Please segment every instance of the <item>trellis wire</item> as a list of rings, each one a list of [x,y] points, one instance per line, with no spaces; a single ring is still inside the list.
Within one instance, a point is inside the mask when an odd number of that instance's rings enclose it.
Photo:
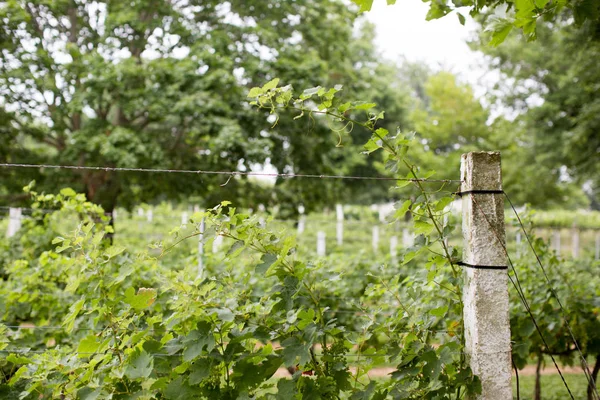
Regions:
[[[586,360],[568,321],[565,309],[562,304],[558,295],[552,285],[551,281],[541,260],[534,247],[530,237],[526,230],[522,221],[516,209],[509,196],[504,191],[504,194],[508,201],[517,219],[521,229],[528,243],[528,244],[536,259],[537,263],[542,271],[550,289],[560,308],[562,316],[570,336],[574,343],[582,362],[584,373],[595,394],[596,398],[600,398],[594,380],[593,380]]]
[[[204,174],[209,175],[242,176],[252,176],[271,177],[294,178],[336,179],[359,180],[392,181],[431,182],[445,183],[456,182],[460,182],[460,180],[444,179],[425,179],[401,178],[378,176],[355,176],[343,175],[309,174],[275,173],[236,171],[222,171],[200,170],[166,169],[135,168],[100,166],[51,165],[47,164],[0,163],[0,167],[7,168],[36,168],[101,171],[114,172],[120,171],[125,172],[164,173]]]
[[[536,320],[526,299],[519,280],[518,274],[506,247],[506,246],[501,239],[499,234],[489,220],[487,216],[473,196],[473,203],[481,213],[502,247],[510,265],[516,280],[516,283],[508,273],[507,275],[514,287],[521,301],[525,307],[542,341],[547,349],[549,347],[545,338]],[[550,357],[560,377],[572,400],[576,400],[575,399],[553,355],[549,354]]]
[[[33,330],[50,331],[57,331],[66,330],[66,327],[62,326],[32,326],[10,325],[0,325],[2,327],[16,330],[35,331]],[[442,333],[453,334],[462,333],[461,329],[450,330],[446,329],[394,329],[393,332],[405,333],[409,333],[417,331],[433,333]],[[150,328],[146,329],[142,328],[110,328],[111,330],[125,332],[141,332],[145,331],[152,332],[159,331],[159,329]],[[81,331],[102,332],[108,329],[110,327],[100,328],[74,327],[70,331]],[[350,330],[344,329],[344,333],[364,333],[364,330]],[[262,325],[254,322],[253,322],[247,322],[248,325],[259,326]]]
[[[0,350],[0,353],[15,354],[44,354],[53,349],[43,350],[32,350],[28,348],[21,348],[17,349],[6,349]],[[396,357],[401,355],[400,353],[392,352],[383,353],[365,354],[364,353],[348,354],[343,355],[343,357],[364,357],[368,358],[385,357]],[[108,350],[104,352],[70,352],[69,355],[82,355],[89,356],[109,354],[112,351]],[[149,355],[159,357],[182,357],[184,353],[149,353]],[[457,354],[467,354],[463,352],[457,352]],[[519,345],[523,346],[526,344],[521,344]],[[324,354],[317,354],[322,356]],[[59,348],[54,350],[60,350]],[[520,346],[518,345],[514,347]]]

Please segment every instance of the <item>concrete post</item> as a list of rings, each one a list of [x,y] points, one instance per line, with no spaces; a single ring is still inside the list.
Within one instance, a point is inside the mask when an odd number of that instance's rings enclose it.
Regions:
[[[398,237],[396,236],[392,236],[390,239],[390,254],[392,262],[395,263],[397,262],[397,253]]]
[[[482,393],[472,399],[483,400],[512,400],[511,373],[511,354],[507,262],[505,250],[504,198],[502,193],[489,193],[502,190],[500,154],[495,152],[474,152],[461,155],[461,182],[463,223],[462,227],[464,243],[463,260],[465,272],[465,278],[463,299],[464,305],[465,349],[468,361],[474,373],[479,376],[482,383]]]
[[[202,278],[204,270],[204,265],[203,261],[204,255],[204,238],[205,226],[205,222],[204,218],[202,218],[198,227],[199,231],[198,252],[198,278]]]
[[[188,214],[187,212],[183,212],[181,216],[181,225],[186,226],[188,222]]]
[[[572,237],[572,255],[574,259],[578,259],[579,257],[580,238],[579,233],[579,229],[574,224],[573,228]]]
[[[300,214],[298,222],[297,233],[298,237],[300,235],[304,232],[305,228],[305,217],[304,213],[305,209],[303,205],[300,205],[298,208],[299,215]]]
[[[10,238],[14,236],[21,226],[21,220],[22,212],[21,208],[9,208],[9,218],[7,230],[7,237]]]
[[[217,234],[213,240],[212,247],[212,253],[218,253],[223,243],[223,236]]]
[[[404,248],[408,248],[413,246],[414,244],[414,236],[410,231],[408,228],[404,228],[402,234],[403,244]]]
[[[377,252],[379,247],[379,241],[380,235],[379,226],[373,226],[372,229],[372,247],[374,252]]]
[[[321,231],[318,231],[317,236],[317,255],[321,257],[325,256],[326,254],[326,236],[325,232]]]
[[[522,242],[521,233],[519,230],[516,234],[516,251],[517,257],[520,257],[521,255],[521,240]]]
[[[443,225],[441,226],[445,229],[448,224],[448,219],[449,221],[448,214],[450,212],[447,206],[444,210],[443,221]],[[444,238],[444,242],[445,246],[448,246],[449,244],[449,239],[446,235]]]
[[[595,260],[600,260],[600,232],[596,234],[595,243]]]
[[[560,257],[561,249],[561,233],[560,229],[555,231],[554,232],[554,248],[558,256],[559,255]]]
[[[341,246],[343,243],[344,218],[343,206],[341,204],[337,204],[336,207],[336,214],[337,218],[336,231],[337,244]]]

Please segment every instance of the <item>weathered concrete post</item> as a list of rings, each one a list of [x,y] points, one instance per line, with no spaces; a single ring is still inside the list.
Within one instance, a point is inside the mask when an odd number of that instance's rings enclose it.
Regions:
[[[558,256],[559,255],[560,257],[561,249],[561,233],[560,229],[559,229],[554,232],[554,248]]]
[[[580,240],[579,231],[578,227],[574,224],[573,226],[572,235],[572,255],[574,259],[578,259],[579,257]]]
[[[304,232],[305,228],[305,220],[306,218],[304,214],[305,209],[303,205],[300,205],[298,208],[299,216],[297,230],[297,235],[299,236]]]
[[[344,216],[343,207],[341,204],[336,204],[336,215],[337,219],[336,230],[336,234],[337,244],[341,246],[343,243],[344,220]]]
[[[199,231],[198,250],[198,278],[202,278],[204,270],[204,240],[205,224],[205,220],[203,217],[200,222],[198,227]]]
[[[7,237],[10,238],[14,236],[21,227],[22,212],[21,208],[9,208],[9,218],[7,230]]]
[[[318,231],[317,234],[317,255],[320,257],[324,257],[326,254],[326,235],[324,231]]]
[[[183,212],[181,216],[181,225],[186,227],[189,219],[188,214],[187,212]]]
[[[478,375],[482,383],[482,393],[473,399],[488,400],[512,400],[511,373],[511,354],[507,262],[505,249],[504,204],[502,189],[500,154],[496,152],[474,152],[461,155],[461,182],[463,223],[462,227],[464,243],[463,262],[465,270],[464,299],[465,351],[474,374]]]
[[[395,264],[397,261],[397,253],[398,237],[396,236],[392,236],[390,239],[390,254],[392,262],[393,263]]]
[[[372,229],[372,247],[374,252],[378,252],[379,247],[379,243],[380,235],[379,226],[373,226]]]

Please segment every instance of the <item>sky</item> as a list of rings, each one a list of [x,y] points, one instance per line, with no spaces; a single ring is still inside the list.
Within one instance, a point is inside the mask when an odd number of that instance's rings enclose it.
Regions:
[[[466,43],[467,39],[474,34],[476,24],[468,15],[468,10],[462,13],[467,19],[465,26],[461,25],[455,13],[446,16],[438,20],[426,21],[425,17],[428,10],[428,4],[418,0],[398,0],[395,5],[388,6],[384,0],[375,0],[372,10],[364,15],[376,25],[376,44],[386,59],[397,61],[403,57],[411,61],[424,61],[436,70],[444,69],[452,72],[475,87],[477,96],[481,96],[485,90],[485,82],[481,81],[486,71],[481,67],[482,55],[470,50]]]

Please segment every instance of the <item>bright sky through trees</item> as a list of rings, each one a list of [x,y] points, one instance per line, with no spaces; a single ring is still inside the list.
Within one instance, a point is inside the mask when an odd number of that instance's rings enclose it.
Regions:
[[[466,12],[462,14],[467,17],[465,26],[461,25],[457,17],[452,15],[436,20],[426,21],[425,17],[430,6],[418,0],[404,0],[388,7],[384,1],[374,2],[372,10],[366,13],[367,18],[376,25],[377,35],[376,44],[385,57],[391,60],[396,61],[404,57],[410,61],[424,61],[436,70],[441,69],[449,70],[476,88],[476,93],[479,97],[488,85],[478,82],[485,72],[479,65],[482,59],[481,55],[470,50],[466,42],[468,38],[472,36],[476,25]]]

